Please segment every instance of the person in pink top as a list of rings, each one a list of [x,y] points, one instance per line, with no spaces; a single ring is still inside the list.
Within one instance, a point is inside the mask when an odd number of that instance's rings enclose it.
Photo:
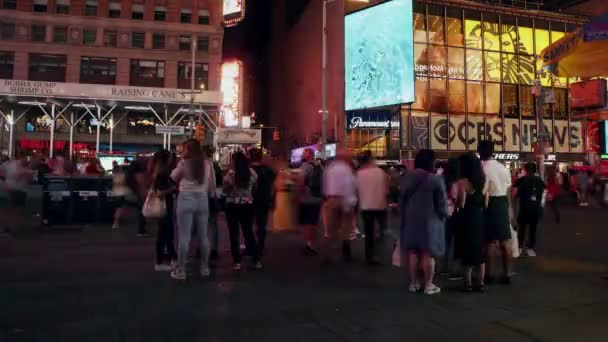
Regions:
[[[381,238],[385,233],[387,224],[386,213],[389,184],[388,175],[380,168],[375,163],[369,150],[363,152],[360,158],[360,163],[361,167],[357,172],[356,177],[360,211],[363,221],[365,233],[365,251],[367,264],[376,265],[380,263],[377,258],[375,251],[376,234],[375,233],[375,222],[379,224]]]

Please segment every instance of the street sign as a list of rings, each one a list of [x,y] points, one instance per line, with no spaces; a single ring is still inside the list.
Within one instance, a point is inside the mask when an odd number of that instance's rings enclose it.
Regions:
[[[185,132],[185,128],[182,126],[156,126],[156,133],[159,134],[166,134],[179,135],[183,135]]]

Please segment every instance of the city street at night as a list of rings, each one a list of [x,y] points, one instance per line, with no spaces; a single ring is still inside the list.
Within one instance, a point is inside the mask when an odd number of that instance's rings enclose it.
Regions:
[[[168,273],[153,272],[153,239],[134,238],[134,229],[111,231],[109,227],[86,227],[83,231],[65,230],[28,234],[14,238],[0,236],[0,304],[0,341],[25,341],[385,341],[444,341],[448,338],[460,341],[606,341],[605,323],[608,318],[608,281],[600,278],[608,270],[607,233],[602,209],[564,209],[562,224],[545,223],[539,258],[518,259],[513,286],[492,285],[485,294],[468,294],[459,292],[460,282],[439,281],[444,293],[432,297],[407,293],[406,270],[386,265],[372,269],[362,263],[361,242],[357,242],[354,263],[343,268],[338,266],[323,268],[317,258],[302,256],[300,235],[290,233],[272,234],[267,245],[264,270],[258,271],[243,270],[239,275],[231,270],[227,248],[223,249],[218,273],[204,280],[196,274],[183,283],[170,279]],[[222,245],[228,241],[223,227]]]

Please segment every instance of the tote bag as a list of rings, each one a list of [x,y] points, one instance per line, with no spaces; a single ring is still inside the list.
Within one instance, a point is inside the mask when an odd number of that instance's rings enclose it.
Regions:
[[[166,203],[164,199],[157,196],[155,192],[150,191],[147,196],[144,204],[142,209],[142,213],[145,218],[153,219],[157,219],[163,217],[166,213],[167,208],[166,207]]]

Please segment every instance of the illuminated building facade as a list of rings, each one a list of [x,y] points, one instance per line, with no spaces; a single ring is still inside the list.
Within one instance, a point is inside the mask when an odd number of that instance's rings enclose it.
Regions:
[[[338,128],[335,135],[339,142],[355,151],[370,149],[377,157],[409,159],[416,150],[430,148],[437,151],[440,157],[444,158],[455,152],[475,150],[479,141],[485,139],[495,140],[498,151],[516,153],[523,156],[532,152],[537,132],[535,100],[531,90],[539,65],[534,56],[551,43],[556,41],[585,22],[586,18],[562,14],[480,4],[469,1],[414,1],[414,29],[415,103],[379,109],[392,112],[388,119],[370,119],[371,123],[380,121],[401,122],[398,128],[393,125],[388,129],[370,124],[353,127],[349,118],[369,115],[365,111],[350,113],[344,111],[344,15],[362,5],[340,1],[328,5],[328,37],[329,109],[330,115],[328,135],[333,136],[335,121]],[[321,12],[320,7],[311,3],[305,7],[296,23],[282,34],[276,33],[278,40],[288,41],[276,45],[292,49],[290,63],[282,67],[283,83],[277,80],[274,88],[297,89],[295,94],[287,94],[287,103],[281,105],[277,99],[272,113],[288,132],[303,144],[309,135],[320,132],[320,119],[315,115],[320,105],[320,76],[321,36],[316,18]],[[584,158],[584,124],[571,116],[569,108],[569,84],[575,81],[564,78],[551,79],[548,75],[542,75],[542,85],[553,91],[555,103],[544,105],[545,131],[552,137],[549,152],[563,154],[565,159]],[[290,123],[301,123],[296,129],[290,128]]]

